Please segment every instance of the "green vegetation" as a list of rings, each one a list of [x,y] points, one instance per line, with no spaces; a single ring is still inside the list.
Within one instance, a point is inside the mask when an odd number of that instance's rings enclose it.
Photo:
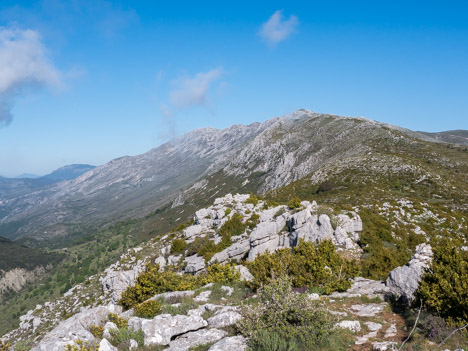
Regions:
[[[159,265],[152,264],[148,264],[145,271],[138,276],[136,285],[128,288],[123,293],[119,302],[125,309],[129,309],[137,305],[142,303],[154,295],[165,292],[173,291],[192,290],[212,282],[227,282],[239,280],[241,274],[236,271],[232,265],[224,265],[214,264],[208,267],[205,274],[194,275],[184,274],[180,275],[173,271],[166,271],[160,272]]]
[[[288,204],[287,204],[290,209],[297,209],[301,207],[301,201],[299,197],[298,196],[294,196],[289,200]]]
[[[177,238],[172,241],[171,248],[171,253],[174,254],[182,254],[185,250],[187,246],[187,245],[186,241],[182,238]]]
[[[118,315],[113,313],[109,313],[108,316],[109,321],[115,323],[118,329],[119,328],[127,328],[128,326],[128,319],[123,318]]]
[[[221,236],[221,241],[216,245],[209,237],[197,238],[187,246],[187,255],[189,256],[195,254],[204,257],[205,261],[207,262],[217,253],[222,251],[232,245],[231,237],[242,234],[248,226],[254,227],[258,221],[259,216],[255,214],[252,215],[250,220],[246,223],[242,223],[242,216],[238,213],[234,213],[232,217],[228,220],[220,227],[219,232]]]
[[[64,255],[56,252],[47,252],[40,250],[27,247],[11,241],[0,236],[0,270],[7,271],[16,268],[23,268],[27,270],[33,270],[40,266],[45,267],[49,265],[55,265],[64,259]]]
[[[318,301],[313,301],[305,294],[293,293],[291,281],[285,277],[271,280],[268,284],[262,286],[258,289],[259,303],[252,306],[243,306],[242,311],[243,318],[237,323],[238,330],[249,339],[249,350],[272,350],[284,351],[297,350],[324,350],[329,349],[329,343],[333,336],[333,321]]]
[[[160,313],[162,305],[160,301],[154,300],[148,300],[146,301],[141,303],[135,306],[135,313],[138,317],[151,319],[152,318]]]
[[[349,279],[355,277],[359,272],[359,266],[353,261],[347,260],[337,253],[333,244],[329,241],[324,241],[317,245],[301,240],[297,247],[290,249],[283,249],[279,250],[274,253],[266,253],[257,257],[253,262],[248,263],[248,267],[253,275],[255,279],[252,283],[252,287],[258,287],[266,283],[272,278],[288,276],[291,280],[293,287],[320,288],[323,292],[328,294],[334,291],[343,291],[347,289],[351,286]]]
[[[418,296],[423,300],[424,304],[434,312],[448,319],[453,324],[460,325],[468,322],[468,251],[461,249],[460,243],[444,239],[439,245],[434,248],[434,259],[429,272],[425,274],[420,284],[418,292]]]
[[[131,339],[136,340],[139,346],[144,346],[144,334],[142,330],[135,331],[127,327],[117,329],[111,330],[110,329],[110,333],[112,337],[110,341],[113,345],[117,347],[118,350],[125,350],[129,349]]]

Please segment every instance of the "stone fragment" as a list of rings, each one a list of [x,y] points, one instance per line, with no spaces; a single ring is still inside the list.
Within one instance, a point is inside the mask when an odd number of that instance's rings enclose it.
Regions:
[[[335,327],[337,327],[345,329],[349,329],[349,330],[354,332],[358,332],[361,330],[361,326],[359,321],[355,321],[345,320],[335,324]]]

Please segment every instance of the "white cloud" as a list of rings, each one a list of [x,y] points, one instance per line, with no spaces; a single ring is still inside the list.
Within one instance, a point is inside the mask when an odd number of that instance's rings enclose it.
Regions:
[[[173,82],[175,89],[170,94],[169,98],[171,103],[178,108],[185,108],[200,105],[205,105],[207,102],[207,95],[211,85],[221,77],[223,73],[223,68],[216,68],[207,72],[201,72],[192,77],[181,78]]]
[[[274,46],[288,37],[295,31],[299,22],[297,16],[292,15],[286,20],[283,15],[282,11],[278,10],[269,18],[267,22],[263,23],[261,28],[259,34],[269,45]]]
[[[60,86],[61,82],[61,75],[46,56],[46,49],[42,43],[39,33],[33,30],[23,30],[0,27],[0,127],[8,125],[12,119],[11,109],[15,100],[19,95],[27,93],[29,90],[46,86]]]

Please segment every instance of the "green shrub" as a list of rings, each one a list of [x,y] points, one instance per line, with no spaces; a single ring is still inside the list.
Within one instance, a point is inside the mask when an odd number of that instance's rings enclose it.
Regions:
[[[75,345],[66,345],[65,347],[65,351],[97,351],[99,348],[99,346],[92,345],[92,344],[88,342],[84,342],[84,341],[80,339],[75,341]]]
[[[109,313],[108,316],[109,321],[115,323],[118,329],[119,328],[127,328],[128,326],[128,319],[123,318],[118,315],[113,313]]]
[[[169,271],[159,272],[159,265],[151,264],[146,265],[146,271],[140,274],[137,279],[136,285],[128,288],[123,293],[119,303],[126,309],[132,308],[134,306],[145,301],[156,294],[171,291],[191,290],[197,286],[197,277],[190,275],[180,275],[175,272]]]
[[[104,327],[102,326],[96,325],[92,325],[90,329],[90,331],[93,335],[94,337],[98,338],[102,338],[102,335],[104,331]]]
[[[152,318],[160,313],[162,305],[160,301],[154,300],[148,300],[146,301],[141,303],[135,306],[135,313],[138,317],[151,319]]]
[[[194,241],[188,244],[186,248],[187,253],[187,256],[191,256],[198,253],[202,248],[211,242],[208,237],[197,237]]]
[[[206,278],[207,283],[228,283],[240,280],[240,272],[235,269],[235,265],[231,264],[219,264],[215,263],[207,267]]]
[[[433,250],[434,256],[430,271],[425,274],[422,279],[417,294],[424,302],[427,307],[456,324],[468,322],[468,252],[460,248],[461,244],[444,238]]]
[[[244,233],[245,230],[247,225],[243,223],[242,222],[242,217],[239,213],[235,213],[233,216],[220,227],[219,232],[222,236],[236,236]]]
[[[243,306],[241,313],[243,318],[236,325],[239,331],[245,336],[250,338],[249,346],[256,351],[258,346],[275,346],[265,337],[266,333],[276,334],[275,339],[280,340],[284,348],[279,349],[273,348],[273,350],[288,350],[288,346],[294,351],[294,343],[299,342],[308,347],[324,341],[333,333],[333,324],[326,311],[321,308],[319,301],[313,301],[305,294],[293,293],[290,278],[284,277],[275,279],[264,285],[258,290],[259,304],[252,306]]]
[[[324,241],[317,245],[301,240],[295,248],[291,249],[282,249],[272,253],[266,253],[257,257],[253,262],[248,263],[248,267],[255,279],[251,284],[254,288],[266,283],[272,278],[288,275],[292,279],[293,287],[309,287],[307,288],[319,287],[323,288],[326,293],[330,293],[334,291],[343,291],[349,288],[351,284],[348,279],[354,277],[359,273],[359,267],[354,261],[346,260],[337,253],[334,246],[331,241]]]
[[[260,215],[256,213],[255,213],[253,214],[252,214],[248,221],[246,223],[247,226],[252,229],[255,228],[258,223],[259,223]]]
[[[232,211],[232,209],[231,208],[227,208],[224,213],[225,216],[228,216]]]
[[[180,275],[172,271],[159,272],[159,265],[152,264],[148,264],[145,271],[140,274],[137,279],[136,285],[128,288],[124,291],[119,302],[125,309],[129,309],[137,305],[142,303],[157,294],[165,292],[173,291],[192,290],[212,282],[229,282],[239,280],[240,274],[235,270],[233,265],[226,265],[214,264],[208,267],[206,273],[197,275],[185,274]]]
[[[140,329],[136,331],[128,328],[120,328],[117,330],[113,329],[109,331],[113,339],[110,340],[112,344],[117,346],[118,350],[128,350],[130,345],[129,342],[131,339],[136,340],[139,346],[144,346],[144,332]]]
[[[299,197],[296,196],[292,198],[289,201],[287,206],[291,209],[297,209],[301,207],[301,201]]]
[[[260,199],[260,197],[255,195],[252,193],[250,193],[250,197],[245,201],[245,203],[252,204],[256,207]]]
[[[182,254],[185,250],[187,246],[187,244],[185,240],[181,238],[179,239],[175,239],[172,241],[171,248],[171,253],[176,254]]]

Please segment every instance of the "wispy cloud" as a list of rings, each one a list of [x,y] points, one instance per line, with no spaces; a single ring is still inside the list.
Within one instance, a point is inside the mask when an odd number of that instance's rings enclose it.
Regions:
[[[170,94],[170,101],[176,108],[186,108],[188,107],[207,104],[207,95],[211,85],[221,77],[223,72],[222,68],[216,68],[207,72],[202,72],[198,73],[192,77],[188,77],[180,78],[174,81],[173,84],[175,88]]]
[[[11,122],[12,118],[11,109],[16,98],[21,95],[27,93],[33,89],[44,87],[57,87],[61,85],[61,74],[47,57],[47,52],[45,47],[42,43],[39,33],[33,30],[22,30],[14,28],[10,28],[0,27],[0,127],[5,127]]]
[[[270,46],[274,47],[280,42],[288,38],[296,29],[299,23],[297,16],[292,15],[286,20],[283,15],[282,10],[278,10],[264,23],[263,23],[259,33],[263,40],[267,42]]]

